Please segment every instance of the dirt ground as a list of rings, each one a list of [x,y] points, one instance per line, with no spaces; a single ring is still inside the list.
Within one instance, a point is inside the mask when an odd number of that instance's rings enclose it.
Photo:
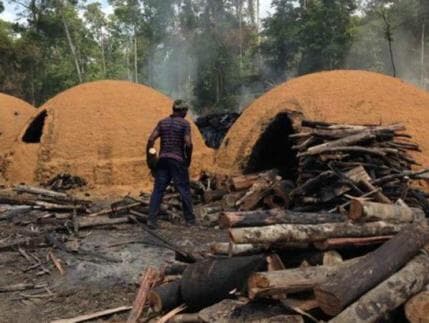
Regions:
[[[0,287],[22,283],[33,283],[39,287],[22,291],[0,293],[0,322],[49,322],[56,319],[69,318],[111,308],[132,304],[137,290],[139,275],[148,265],[157,267],[174,261],[174,252],[156,245],[158,243],[138,224],[122,224],[109,228],[80,231],[75,240],[69,239],[66,244],[69,250],[79,250],[75,252],[66,252],[50,246],[35,248],[23,247],[19,250],[0,252]],[[227,241],[226,233],[213,228],[195,227],[188,227],[161,221],[161,229],[157,231],[163,237],[189,250],[196,251],[206,250],[209,243],[216,241]],[[22,231],[27,232],[38,229],[29,221],[27,225],[19,224],[19,226],[5,221],[0,221],[0,242],[5,243]],[[65,272],[62,276],[48,255],[50,251],[62,262]],[[111,316],[103,321],[114,322],[122,321],[128,317],[126,313]],[[57,238],[61,240],[60,234]]]

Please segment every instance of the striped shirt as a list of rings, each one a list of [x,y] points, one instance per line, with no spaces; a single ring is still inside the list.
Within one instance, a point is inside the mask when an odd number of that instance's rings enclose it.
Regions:
[[[185,161],[185,135],[190,134],[191,130],[189,122],[181,117],[172,115],[160,121],[157,126],[161,139],[160,153],[159,158],[170,158],[175,159],[181,161]]]

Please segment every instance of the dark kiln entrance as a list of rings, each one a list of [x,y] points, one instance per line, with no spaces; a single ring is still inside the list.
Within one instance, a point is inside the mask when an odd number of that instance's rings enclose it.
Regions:
[[[296,182],[298,164],[297,163],[296,152],[292,149],[293,141],[289,139],[289,135],[294,133],[291,119],[289,117],[288,113],[284,112],[285,113],[280,113],[273,119],[259,138],[254,147],[244,171],[248,173],[258,172],[275,168],[279,170],[282,177]]]

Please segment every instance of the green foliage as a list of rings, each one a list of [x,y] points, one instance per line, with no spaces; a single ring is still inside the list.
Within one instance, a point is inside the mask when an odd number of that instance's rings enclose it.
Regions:
[[[394,60],[399,76],[425,84],[427,64],[421,64],[427,61],[427,51],[421,40],[426,42],[429,34],[429,1],[418,0],[272,0],[272,14],[258,24],[256,0],[109,0],[113,10],[111,15],[104,14],[101,3],[81,0],[9,0],[19,9],[18,15],[23,19],[18,23],[0,22],[0,92],[10,93],[39,105],[54,95],[81,82],[103,79],[124,79],[147,84],[175,98],[182,97],[194,103],[194,110],[199,113],[213,112],[219,110],[235,110],[266,89],[293,76],[323,70],[342,68],[360,68],[391,74]],[[0,0],[0,12],[5,8]]]

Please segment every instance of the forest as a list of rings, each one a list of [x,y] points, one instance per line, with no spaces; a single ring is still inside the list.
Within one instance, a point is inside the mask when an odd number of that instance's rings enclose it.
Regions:
[[[0,20],[0,92],[18,96],[37,107],[56,94],[80,83],[104,79],[128,80],[148,85],[174,98],[183,98],[192,102],[194,113],[203,114],[224,111],[238,111],[254,98],[275,85],[297,76],[320,71],[338,69],[361,69],[375,71],[400,78],[424,88],[429,84],[427,43],[429,39],[429,0],[272,0],[270,14],[261,20],[260,0],[108,0],[113,12],[106,14],[100,2],[90,2],[83,0],[0,0],[0,13],[4,8],[5,1],[14,7],[20,19],[14,22]]]

